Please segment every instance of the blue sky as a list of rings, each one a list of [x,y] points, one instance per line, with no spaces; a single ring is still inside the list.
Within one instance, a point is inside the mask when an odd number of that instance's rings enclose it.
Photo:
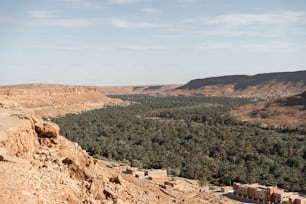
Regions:
[[[0,85],[27,83],[53,83],[83,85],[129,85],[185,83],[192,79],[223,75],[242,74],[252,74],[268,72],[306,70],[306,0],[300,0],[0,0]]]

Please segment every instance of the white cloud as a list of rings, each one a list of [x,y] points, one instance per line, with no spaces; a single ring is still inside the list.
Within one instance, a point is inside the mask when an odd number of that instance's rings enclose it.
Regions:
[[[228,14],[210,17],[200,17],[186,18],[182,21],[185,23],[201,23],[211,25],[220,25],[239,26],[243,26],[255,24],[264,24],[268,25],[275,24],[297,24],[306,23],[306,13],[304,12],[289,11],[285,11],[283,12],[266,13],[260,14]]]
[[[180,36],[176,34],[156,34],[151,36],[154,36],[152,37],[161,38],[176,38]]]
[[[99,9],[103,8],[102,6],[92,1],[88,0],[53,0],[58,2],[69,3],[71,5],[75,7],[86,9]]]
[[[101,51],[105,52],[116,51],[124,50],[137,51],[158,51],[167,50],[168,48],[164,46],[156,45],[147,45],[137,44],[111,45],[106,46],[96,45],[85,44],[73,45],[70,43],[66,43],[58,44],[60,43],[56,43],[52,44],[37,44],[30,47],[32,49],[50,50],[59,51],[84,51],[88,50],[93,51]]]
[[[134,21],[121,18],[112,18],[114,19],[109,19],[108,24],[109,24],[115,27],[120,28],[153,28],[160,27],[163,25],[154,23],[147,21]]]
[[[57,12],[51,11],[38,10],[36,11],[28,11],[30,18],[27,23],[31,25],[42,26],[67,27],[84,27],[102,25],[102,24],[106,25],[110,25],[117,28],[128,29],[138,29],[153,28],[165,26],[162,24],[156,23],[148,21],[132,20],[124,18],[110,18],[106,19],[102,18],[63,18],[54,14]]]
[[[276,41],[274,42],[254,43],[238,43],[218,42],[207,42],[203,43],[196,47],[199,49],[206,50],[224,50],[239,51],[244,50],[248,51],[269,52],[273,51],[274,52],[288,52],[295,51],[303,49],[306,49],[306,44],[301,44],[286,42],[280,42]]]
[[[179,3],[193,3],[197,1],[198,0],[178,0]]]
[[[29,17],[36,18],[49,18],[56,17],[55,13],[56,15],[56,12],[55,11],[39,10],[31,10],[33,11],[29,11],[28,14],[31,16]]]
[[[257,37],[255,36],[266,37],[275,37],[276,35],[275,33],[271,32],[250,31],[244,30],[230,30],[220,29],[218,30],[211,30],[199,31],[193,32],[196,34],[206,36],[216,36],[233,37],[248,36]]]
[[[81,51],[86,49],[85,47],[77,46],[66,45],[46,44],[37,44],[39,45],[34,45],[30,48],[38,49],[42,49],[46,50],[45,49],[51,50],[68,51]]]
[[[28,22],[28,23],[32,25],[43,26],[65,27],[79,27],[94,26],[104,22],[104,20],[103,19],[85,18],[72,19],[64,18],[47,18],[45,19],[34,19]]]
[[[109,0],[110,3],[115,4],[121,4],[122,5],[127,4],[131,4],[145,2],[149,0]]]
[[[28,12],[31,18],[26,22],[30,24],[30,25],[45,26],[66,27],[77,27],[92,26],[100,24],[104,22],[104,19],[96,18],[62,18],[58,16],[57,16],[55,11],[35,10]]]
[[[117,47],[120,49],[124,49],[138,51],[147,51],[162,50],[166,50],[167,48],[163,46],[159,46],[153,45],[155,46],[141,45],[135,44],[131,44],[129,45],[125,45]]]
[[[302,12],[279,12],[281,13],[277,13],[255,14],[239,14],[227,15],[223,15],[210,19],[205,23],[209,24],[219,24],[238,25],[263,24],[284,24],[301,23],[305,23],[306,21],[306,13]]]
[[[160,12],[160,10],[159,9],[151,8],[144,8],[143,7],[142,12],[149,14],[159,14]]]

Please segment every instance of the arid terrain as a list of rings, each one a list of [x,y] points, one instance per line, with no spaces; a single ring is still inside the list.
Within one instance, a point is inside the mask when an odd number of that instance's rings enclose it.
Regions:
[[[183,85],[166,85],[144,86],[132,86],[110,87],[96,87],[98,91],[106,95],[117,95],[140,94],[146,94],[160,96],[174,96],[183,95],[188,96],[197,95],[216,96],[239,97],[253,97],[267,99],[276,99],[282,97],[290,96],[298,94],[306,90],[306,71],[301,71],[297,72],[285,72],[262,74],[252,76],[242,75],[224,76],[199,79],[195,79]]]
[[[67,113],[75,113],[104,107],[105,106],[119,105],[123,103],[123,101],[116,99],[110,98],[98,92],[95,88],[76,86],[53,85],[41,84],[30,84],[26,85],[6,86],[0,87],[0,108],[19,110],[17,109],[25,109],[31,112],[37,116],[46,117],[56,116],[63,115]]]
[[[267,102],[262,102],[254,104],[244,106],[232,111],[233,115],[244,121],[245,121],[259,125],[263,127],[274,126],[272,127],[289,128],[293,129],[298,128],[302,128],[306,129],[306,92],[302,93],[294,96],[286,97],[280,99]]]
[[[235,203],[226,198],[208,193],[195,181],[184,182],[179,178],[175,179],[177,183],[171,187],[164,188],[158,180],[141,179],[122,173],[122,168],[116,168],[117,164],[92,158],[76,143],[70,142],[59,134],[59,129],[56,124],[40,119],[41,115],[45,117],[60,115],[71,112],[78,112],[101,107],[105,105],[119,105],[122,101],[109,98],[91,89],[80,87],[59,87],[40,85],[31,85],[24,87],[4,87],[0,89],[1,95],[0,122],[0,171],[1,175],[0,186],[0,203],[6,204],[17,203],[174,203]],[[173,180],[169,176],[166,180]]]
[[[192,81],[183,86],[177,85],[146,86],[132,87],[91,87],[33,84],[0,87],[0,171],[1,175],[0,186],[0,203],[174,203],[236,203],[223,197],[209,193],[205,187],[201,187],[197,181],[179,178],[147,179],[135,178],[135,176],[123,173],[124,170],[131,167],[120,165],[114,162],[98,160],[91,157],[76,143],[70,142],[59,134],[59,127],[55,124],[42,119],[72,113],[78,113],[107,106],[127,105],[127,102],[104,95],[135,94],[166,95],[194,95],[201,94],[211,96],[221,96],[258,97],[266,100],[257,103],[237,108],[231,112],[237,118],[266,127],[271,126],[275,127],[306,128],[306,91],[304,79],[305,72],[300,72],[297,78],[295,76],[287,78],[282,75],[272,75],[272,79],[261,75],[260,80],[254,80],[249,84],[245,82],[245,76],[235,77],[221,77],[217,80],[207,79]],[[169,186],[165,186],[164,181],[173,183]],[[239,84],[239,80],[243,85]]]
[[[277,98],[286,96],[290,96],[298,94],[306,90],[306,71],[299,71],[295,72],[289,72],[269,73],[259,74],[251,76],[245,75],[240,75],[224,76],[199,79],[192,80],[186,84],[182,86],[175,89],[175,92],[182,94],[186,93],[190,95],[191,94],[201,94],[209,96],[218,96],[241,97],[257,97],[266,99]]]
[[[160,95],[164,95],[166,93],[170,92],[179,87],[183,85],[179,84],[175,84],[177,85],[155,85],[147,86],[149,85],[131,86],[117,86],[99,87],[95,87],[97,90],[106,95],[121,95],[140,94]]]

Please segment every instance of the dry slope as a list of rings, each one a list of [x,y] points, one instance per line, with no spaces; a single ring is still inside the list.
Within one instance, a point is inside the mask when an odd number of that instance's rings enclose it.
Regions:
[[[181,85],[145,85],[143,86],[115,86],[101,87],[97,87],[96,86],[97,90],[106,95],[122,95],[141,94],[158,95],[162,95],[167,92],[170,91],[170,92]]]
[[[299,71],[295,72],[289,72],[267,73],[259,74],[251,76],[245,75],[236,75],[212,77],[192,80],[184,85],[163,85],[147,86],[149,85],[141,86],[130,86],[96,87],[102,94],[111,95],[144,94],[162,96],[174,96],[181,95],[190,96],[197,95],[216,96],[239,97],[249,97],[272,98],[278,98],[286,96],[291,96],[306,91],[306,71]]]
[[[233,111],[232,112],[234,115],[242,120],[261,125],[262,127],[270,126],[286,128],[304,128],[306,131],[306,92],[301,93],[301,94],[294,96],[283,98],[276,100],[267,102],[263,102],[240,107]]]
[[[289,96],[297,94],[302,92],[306,90],[306,71],[299,71],[295,72],[290,72],[268,73],[259,74],[251,76],[245,75],[240,75],[224,76],[199,79],[192,80],[183,86],[179,87],[172,92],[172,94],[192,95],[197,94],[201,94],[211,96],[228,96],[233,97],[237,96],[250,97],[273,98],[278,98],[282,96]]]
[[[63,115],[67,113],[75,113],[88,110],[95,109],[110,105],[119,105],[123,103],[121,100],[115,99],[110,98],[104,95],[99,92],[94,88],[75,86],[50,85],[38,84],[29,84],[31,85],[8,86],[4,87],[0,87],[0,108],[21,109],[25,109],[33,113],[38,116],[54,116]]]

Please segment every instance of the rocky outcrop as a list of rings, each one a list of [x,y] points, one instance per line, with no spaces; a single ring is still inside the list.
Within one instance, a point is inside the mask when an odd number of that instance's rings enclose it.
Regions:
[[[88,201],[96,199],[90,194],[90,186],[92,182],[97,176],[95,169],[95,160],[89,156],[81,148],[78,144],[70,142],[61,136],[59,134],[59,129],[57,125],[48,121],[41,120],[23,113],[17,113],[11,114],[7,111],[1,111],[1,120],[6,123],[0,130],[1,137],[0,142],[2,161],[7,160],[10,164],[19,166],[26,163],[33,169],[29,172],[24,172],[25,174],[34,171],[35,175],[39,175],[42,176],[45,172],[53,173],[52,177],[56,176],[62,179],[60,180],[47,180],[41,179],[41,182],[46,182],[44,186],[55,185],[58,192],[62,196],[60,192],[61,188],[60,185],[69,184],[77,188],[71,188],[71,186],[67,186],[63,189],[69,190],[69,196],[59,197],[53,194],[50,194],[50,201],[55,201],[50,203],[62,202],[66,199],[73,201],[75,203],[81,203],[83,199]],[[103,188],[102,181],[98,187],[96,183],[96,188]],[[35,189],[28,188],[28,192],[35,192]],[[37,192],[43,190],[38,188]],[[5,186],[0,185],[0,189]],[[83,189],[84,194],[79,194],[81,193]]]
[[[138,179],[130,175],[124,175],[120,169],[113,168],[110,163],[92,158],[76,143],[71,142],[59,135],[59,129],[57,125],[48,121],[42,120],[20,111],[0,110],[0,173],[1,177],[0,184],[0,203],[78,203],[166,203],[181,202],[186,198],[190,204],[200,201],[203,204],[212,202],[203,198],[193,197],[199,193],[198,189],[187,193],[181,190],[172,189],[171,191],[164,189],[152,181]],[[215,198],[218,203],[230,203],[230,201],[222,197],[206,194],[209,198]]]

